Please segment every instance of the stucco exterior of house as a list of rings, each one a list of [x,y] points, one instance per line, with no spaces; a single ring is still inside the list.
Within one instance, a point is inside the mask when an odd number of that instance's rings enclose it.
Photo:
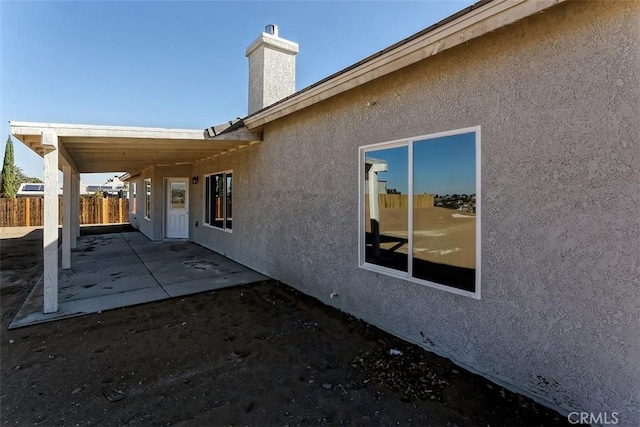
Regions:
[[[153,165],[128,173],[130,197],[136,199],[130,222],[153,241],[168,238],[167,230],[171,196],[185,191],[187,216],[182,236],[418,345],[449,358],[457,364],[563,412],[615,413],[620,425],[640,425],[640,221],[636,213],[640,195],[640,3],[630,1],[484,2],[436,26],[305,90],[258,105],[239,124],[240,128],[204,133],[210,141],[230,140],[241,131],[243,143],[231,150],[178,165]],[[474,204],[475,225],[474,280],[469,288],[416,280],[368,262],[370,201],[366,195],[364,159],[371,151],[404,146],[414,153],[420,141],[472,133],[475,159]],[[500,4],[505,7],[495,17],[451,33],[457,42],[438,33]],[[420,42],[419,57],[398,66],[387,59]],[[214,226],[212,198],[219,182],[224,188],[214,195],[224,201],[220,223]],[[298,46],[284,39],[280,53],[288,55],[283,67],[289,70]],[[372,69],[348,81],[345,77],[365,67]],[[409,250],[415,254],[416,237],[408,237]],[[416,173],[421,166],[413,159],[410,167]]]

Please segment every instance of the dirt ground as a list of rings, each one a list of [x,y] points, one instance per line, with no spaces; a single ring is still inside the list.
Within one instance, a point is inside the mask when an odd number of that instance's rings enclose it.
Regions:
[[[415,425],[428,426],[567,425],[564,417],[458,367],[447,360],[402,341],[275,281],[217,291],[8,331],[7,327],[38,276],[38,239],[0,240],[2,258],[0,371],[1,387],[0,404],[2,425],[261,425]],[[389,355],[391,349],[401,351],[401,355]]]
[[[418,259],[460,267],[469,268],[475,268],[476,264],[475,253],[475,215],[457,210],[437,207],[414,209],[414,217],[413,256]],[[395,209],[385,208],[380,208],[380,234],[407,239],[408,235],[408,214],[407,209],[399,208]],[[406,254],[408,253],[408,244],[397,246],[396,252]],[[370,232],[370,223],[368,215],[368,209],[365,209],[365,231]],[[381,243],[381,248],[389,249],[397,245],[397,242]]]

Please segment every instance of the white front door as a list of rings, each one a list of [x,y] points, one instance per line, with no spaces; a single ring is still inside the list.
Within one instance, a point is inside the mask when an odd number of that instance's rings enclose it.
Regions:
[[[189,222],[188,201],[188,178],[167,178],[166,211],[166,225],[165,238],[188,238],[188,226]]]

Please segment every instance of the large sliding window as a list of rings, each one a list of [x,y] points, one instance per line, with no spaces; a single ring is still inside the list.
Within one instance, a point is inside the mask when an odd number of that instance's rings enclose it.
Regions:
[[[210,226],[230,231],[232,230],[232,171],[218,173],[209,175],[205,177],[205,196],[204,223]]]
[[[470,128],[360,147],[360,267],[475,298],[480,298],[480,127]]]
[[[151,218],[151,178],[148,178],[144,180],[145,192],[145,218],[150,220]]]

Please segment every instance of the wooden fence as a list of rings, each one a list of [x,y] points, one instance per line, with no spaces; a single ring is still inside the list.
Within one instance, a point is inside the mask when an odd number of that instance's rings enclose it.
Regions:
[[[124,223],[129,222],[129,208],[127,199],[86,197],[80,197],[80,224],[101,224]],[[0,227],[37,226],[42,226],[44,217],[44,199],[41,197],[30,197],[28,198],[16,198],[12,199],[4,198],[0,198]],[[59,224],[62,224],[63,208],[63,203],[60,197],[58,206],[59,212]]]
[[[382,209],[393,209],[408,208],[408,195],[392,194],[378,194],[379,206]],[[424,194],[422,195],[415,195],[413,199],[413,208],[430,208],[434,207],[434,194]],[[368,195],[365,195],[365,202],[368,207]]]

